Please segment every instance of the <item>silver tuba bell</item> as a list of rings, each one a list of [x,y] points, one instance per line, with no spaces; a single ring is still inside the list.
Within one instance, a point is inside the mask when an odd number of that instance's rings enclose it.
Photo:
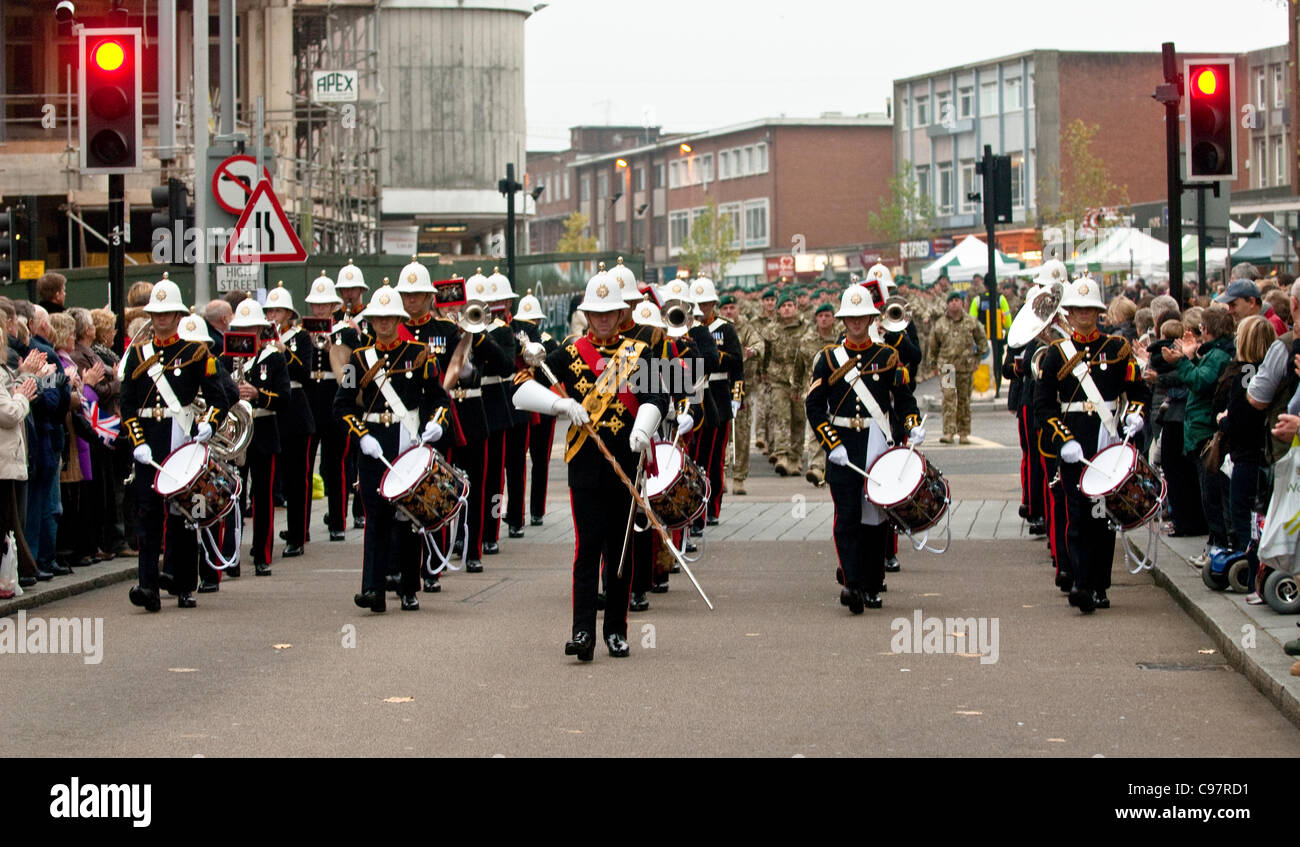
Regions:
[[[212,454],[219,460],[241,465],[253,434],[253,418],[251,404],[244,400],[239,400],[225,415],[220,426],[214,429],[209,445]],[[196,396],[192,404],[198,418],[202,418],[208,408],[203,398]]]
[[[912,318],[909,305],[903,297],[895,295],[889,297],[884,301],[879,322],[882,329],[887,332],[902,332],[906,329]]]

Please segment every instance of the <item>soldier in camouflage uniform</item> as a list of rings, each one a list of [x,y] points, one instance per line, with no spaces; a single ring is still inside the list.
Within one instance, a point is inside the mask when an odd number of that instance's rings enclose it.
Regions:
[[[723,317],[732,321],[741,345],[744,361],[745,385],[756,385],[757,371],[766,350],[766,344],[753,322],[745,318],[738,304],[729,296],[723,296],[720,311]],[[747,395],[733,425],[734,462],[729,469],[732,480],[731,494],[745,495],[744,482],[748,475],[751,434],[753,419],[751,395]]]
[[[766,377],[771,402],[770,423],[772,439],[769,457],[779,475],[785,476],[799,473],[802,467],[803,436],[806,420],[802,399],[804,394],[807,362],[799,339],[808,331],[809,323],[797,312],[797,302],[787,294],[780,301],[777,320],[769,325],[765,338],[767,345],[767,362]]]
[[[965,311],[963,294],[955,291],[948,295],[946,312],[936,322],[932,331],[929,346],[931,361],[939,369],[943,399],[943,435],[939,440],[943,443],[953,443],[955,435],[958,443],[970,443],[970,401],[973,375],[977,366],[989,349],[989,342],[979,322]]]
[[[771,416],[772,402],[766,376],[770,348],[766,343],[766,338],[771,326],[777,321],[776,310],[777,296],[774,288],[769,288],[763,292],[761,299],[761,312],[752,322],[755,329],[764,340],[764,352],[757,366],[758,379],[758,390],[753,393],[754,407],[751,411],[755,422],[754,446],[766,456],[770,451],[772,442],[771,429]]]
[[[800,341],[805,361],[811,363],[826,346],[837,344],[840,334],[834,315],[835,307],[829,303],[822,303],[815,308],[813,324]],[[809,468],[804,477],[810,482],[819,487],[825,486],[825,471],[826,453],[820,447],[821,442],[809,427],[805,425],[805,440],[804,447],[810,454]]]

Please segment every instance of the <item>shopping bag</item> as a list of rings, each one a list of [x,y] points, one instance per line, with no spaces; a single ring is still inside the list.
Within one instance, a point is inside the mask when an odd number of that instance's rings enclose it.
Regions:
[[[24,593],[18,582],[16,543],[14,533],[10,530],[5,539],[5,549],[3,554],[0,558],[0,600],[20,596]]]
[[[1287,574],[1297,573],[1297,542],[1300,538],[1300,436],[1292,439],[1292,447],[1273,467],[1274,477],[1273,490],[1266,514],[1260,540],[1258,556],[1263,564]]]

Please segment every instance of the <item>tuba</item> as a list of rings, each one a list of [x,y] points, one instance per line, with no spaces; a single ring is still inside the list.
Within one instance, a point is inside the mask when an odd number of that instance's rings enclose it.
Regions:
[[[216,459],[242,465],[253,434],[253,424],[252,407],[246,400],[239,400],[225,415],[220,426],[215,429],[209,443],[211,451]],[[202,418],[207,409],[207,405],[203,398],[196,396],[192,404],[198,417]]]

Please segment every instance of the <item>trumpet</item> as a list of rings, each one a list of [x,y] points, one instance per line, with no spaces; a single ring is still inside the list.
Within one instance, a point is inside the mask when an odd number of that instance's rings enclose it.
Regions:
[[[903,297],[895,295],[887,298],[883,305],[881,317],[879,321],[882,329],[887,332],[903,332],[912,320],[910,307]]]
[[[689,326],[693,320],[691,309],[680,301],[675,301],[670,304],[666,304],[662,314],[665,323],[669,328],[678,329]]]
[[[462,331],[469,334],[476,334],[485,330],[490,317],[489,306],[481,301],[468,301],[460,316],[459,325]]]

